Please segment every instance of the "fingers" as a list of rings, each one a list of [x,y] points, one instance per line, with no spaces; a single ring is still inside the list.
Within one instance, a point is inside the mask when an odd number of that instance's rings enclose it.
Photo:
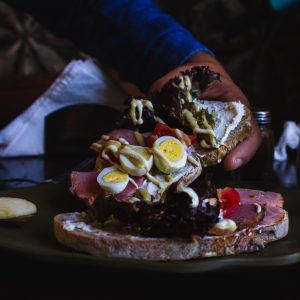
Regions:
[[[224,85],[222,85],[221,81],[217,80],[214,80],[205,91],[201,94],[199,98],[205,100],[220,100],[220,99],[224,100],[224,97],[223,97],[225,93]]]
[[[254,119],[252,119],[252,132],[250,136],[236,147],[228,154],[223,163],[223,166],[225,170],[231,171],[236,169],[247,163],[253,156],[260,145],[261,141],[261,137],[258,125]]]
[[[261,142],[261,138],[259,128],[253,116],[251,123],[252,127],[252,131],[250,135],[246,140],[242,142],[230,152],[223,162],[224,169],[229,171],[234,170],[240,167],[248,162],[253,156],[257,150]],[[249,107],[249,103],[247,99],[240,89],[230,80],[224,79],[219,80],[221,81],[214,81],[210,86],[201,96],[202,99],[210,99],[214,100],[227,101],[240,100],[244,104]]]
[[[200,97],[200,99],[206,100],[210,100],[229,101],[239,100],[244,104],[249,107],[249,103],[246,97],[243,93],[233,82],[233,81],[227,79],[221,78],[221,80],[217,80],[213,81],[210,85],[203,93]]]

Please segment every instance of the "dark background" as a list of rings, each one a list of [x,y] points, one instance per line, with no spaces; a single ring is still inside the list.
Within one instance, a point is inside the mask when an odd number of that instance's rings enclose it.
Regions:
[[[191,30],[196,37],[210,48],[224,65],[234,80],[248,96],[253,106],[258,106],[270,109],[273,117],[273,125],[276,140],[280,134],[284,120],[290,120],[299,121],[297,106],[300,98],[300,91],[299,87],[300,79],[299,71],[300,63],[300,14],[299,5],[295,5],[287,11],[279,12],[274,12],[269,5],[267,0],[179,0],[173,1],[159,0],[155,1],[179,22]],[[69,61],[82,55],[74,45],[53,35],[44,29],[29,16],[24,14],[15,12],[0,0],[0,97],[2,108],[7,106],[6,114],[1,115],[0,128],[18,114],[50,84],[51,80],[43,80],[43,75],[56,77]],[[3,86],[7,86],[7,78],[11,79],[15,75],[31,75],[40,74],[35,92],[28,99],[18,99],[19,105],[12,106],[6,91],[3,95]]]
[[[288,267],[262,268],[239,270],[206,273],[202,275],[177,275],[165,273],[138,272],[87,267],[74,265],[39,262],[25,258],[12,256],[14,264],[9,266],[6,253],[6,261],[0,259],[2,265],[0,278],[1,282],[1,299],[40,299],[98,299],[102,300],[111,299],[137,300],[180,299],[223,299],[255,300],[262,299],[299,299],[299,264]]]
[[[234,80],[248,96],[253,106],[258,106],[270,109],[273,117],[273,125],[276,140],[280,134],[284,120],[290,120],[299,121],[297,106],[300,98],[300,91],[299,87],[300,79],[299,71],[300,63],[300,14],[299,5],[294,5],[288,10],[281,12],[274,12],[269,5],[267,0],[176,0],[170,1],[162,0],[157,1],[161,8],[190,30],[202,42],[210,48],[224,65]],[[32,101],[51,83],[51,75],[55,78],[63,69],[69,61],[82,55],[74,45],[53,35],[44,29],[29,16],[24,14],[15,12],[0,0],[0,98],[2,109],[6,110],[6,114],[1,114],[0,128],[6,124]],[[12,82],[11,78],[16,75],[34,75],[39,75],[36,89],[31,96],[24,99],[18,99],[19,105],[13,105],[9,99],[11,95],[3,92],[3,87]],[[43,82],[43,75],[47,78]]]
[[[272,116],[272,127],[275,133],[275,142],[277,142],[286,120],[299,121],[298,103],[300,99],[300,77],[299,73],[300,63],[300,6],[295,5],[284,11],[276,12],[270,7],[268,0],[157,0],[161,8],[190,30],[198,39],[209,47],[249,98],[252,105],[270,109]],[[0,122],[0,130],[27,107],[50,86],[67,64],[73,59],[85,57],[83,53],[68,41],[55,36],[39,25],[31,16],[15,11],[0,0],[0,101],[1,105]],[[85,107],[75,107],[59,111],[46,119],[46,155],[67,154],[68,159],[58,160],[54,157],[49,164],[37,159],[38,170],[36,174],[45,173],[45,177],[52,177],[63,172],[93,153],[88,147],[113,125],[113,121],[121,116],[108,108],[88,105]],[[295,150],[290,155],[292,166],[289,162],[276,162],[274,180],[288,187],[295,187],[295,181],[288,178],[295,178]],[[11,165],[20,166],[20,160],[0,162],[0,175],[12,169]],[[61,166],[52,172],[52,165]],[[22,170],[33,169],[22,166]],[[39,179],[44,176],[36,175]]]
[[[188,0],[186,1],[176,1],[176,5],[168,1],[162,1],[164,8],[172,14],[179,21],[191,30],[197,38],[213,50],[217,57],[225,66],[231,76],[248,97],[252,105],[269,109],[273,117],[273,128],[275,132],[275,137],[277,140],[281,132],[284,121],[289,120],[300,121],[297,108],[300,98],[300,77],[299,73],[300,63],[300,12],[299,5],[295,5],[288,10],[278,13],[273,11],[266,0],[253,1],[249,0],[206,0],[202,1]]]
[[[270,109],[273,117],[273,126],[277,140],[286,119],[299,121],[299,113],[297,108],[300,97],[299,53],[300,15],[298,7],[279,13],[272,11],[265,0],[159,0],[159,5],[181,23],[192,31],[195,36],[213,50],[219,60],[223,63],[234,80],[244,91],[253,105]],[[299,266],[271,268],[206,274],[201,276],[186,276],[182,275],[138,273],[89,268],[64,264],[52,264],[22,257],[4,251],[0,252],[0,298],[7,299],[190,299],[299,299]],[[54,36],[38,25],[30,16],[17,13],[0,1],[0,100],[1,106],[0,129],[45,91],[69,61],[82,55],[78,49],[67,41]],[[74,124],[74,114],[52,123],[56,126],[60,125],[62,129],[58,137],[60,142],[64,139],[69,139],[71,146],[78,137],[88,145],[92,135],[83,136],[79,126],[69,124],[71,119]],[[42,166],[36,169],[47,169],[46,178],[62,171],[73,164],[72,158],[70,162],[58,162],[62,168],[48,171],[54,168],[53,162],[46,168],[41,160]],[[49,133],[49,146],[53,136]],[[79,133],[74,136],[69,133]]]

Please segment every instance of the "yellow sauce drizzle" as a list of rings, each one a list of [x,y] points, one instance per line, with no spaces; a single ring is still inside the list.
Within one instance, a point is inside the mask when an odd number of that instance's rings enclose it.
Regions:
[[[132,99],[130,109],[130,116],[134,125],[139,125],[143,124],[142,114],[143,108],[144,106],[148,108],[149,110],[153,112],[154,110],[152,103],[148,100],[136,99]],[[138,114],[138,119],[137,117]]]
[[[135,139],[137,140],[138,144],[142,146],[146,146],[144,138],[142,134],[137,130],[135,130],[134,133]]]
[[[207,143],[203,138],[202,141],[201,140],[200,145],[204,148],[210,148],[215,147],[216,143],[215,140],[214,132],[209,125],[208,126],[210,127],[204,129],[200,128],[197,122],[197,121],[193,115],[189,110],[185,109],[183,111],[183,115],[187,122],[188,123],[195,134],[204,134],[208,136],[209,141],[211,144],[212,145],[207,144]],[[206,120],[207,125],[207,121],[205,118],[204,124]]]

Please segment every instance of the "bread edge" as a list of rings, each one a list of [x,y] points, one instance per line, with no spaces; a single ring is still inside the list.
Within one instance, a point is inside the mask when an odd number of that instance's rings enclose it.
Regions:
[[[64,226],[65,222],[72,218],[77,214],[79,218],[80,213],[66,213],[55,216],[54,221],[54,231],[56,239],[62,244],[78,251],[88,253],[95,256],[128,258],[157,261],[178,260],[185,260],[208,257],[223,256],[258,251],[264,248],[266,244],[283,238],[287,235],[289,226],[288,212],[282,209],[283,213],[282,218],[277,223],[270,225],[259,225],[254,228],[242,230],[232,234],[221,236],[207,236],[203,237],[197,236],[193,236],[190,238],[150,238],[110,232],[98,228],[95,232],[89,232],[81,229],[67,230]]]

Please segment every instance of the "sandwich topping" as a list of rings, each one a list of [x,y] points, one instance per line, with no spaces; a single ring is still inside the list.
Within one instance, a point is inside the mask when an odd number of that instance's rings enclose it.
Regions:
[[[129,175],[134,176],[142,176],[147,174],[151,169],[153,165],[153,156],[150,149],[145,147],[139,146],[135,146],[127,145],[120,149],[119,156],[121,166]]]
[[[210,181],[209,176],[202,175],[203,153],[219,147],[224,144],[230,134],[238,125],[244,115],[243,106],[240,102],[222,102],[198,100],[199,96],[208,84],[218,78],[207,69],[195,69],[192,73],[188,72],[170,82],[165,88],[170,90],[173,96],[162,100],[158,110],[156,102],[134,97],[129,104],[128,108],[119,124],[120,128],[102,136],[100,140],[90,146],[98,154],[94,173],[89,175],[89,189],[96,192],[93,196],[89,193],[84,193],[78,187],[78,174],[71,176],[73,193],[84,199],[88,208],[87,215],[92,220],[96,220],[105,226],[113,224],[120,226],[123,230],[147,236],[189,236],[194,234],[203,235],[208,233],[215,234],[223,230],[230,232],[235,231],[234,221],[230,221],[230,215],[239,208],[239,198],[233,190],[225,189],[219,194]],[[197,76],[201,73],[206,79],[202,82]],[[174,127],[168,126],[165,121]],[[199,181],[193,181],[198,177]]]
[[[198,135],[202,137],[199,143],[204,148],[211,148],[216,147],[215,136],[215,134],[212,127],[207,121],[206,114],[205,110],[201,110],[199,114],[201,117],[201,122],[198,122],[196,117],[194,116],[192,112],[184,108],[183,112],[183,116],[186,123],[192,130],[194,134]],[[199,124],[203,126],[200,127]]]
[[[199,198],[197,194],[192,188],[183,186],[181,185],[180,184],[177,190],[178,192],[182,192],[188,194],[188,195],[191,199],[192,200],[191,207],[195,208],[198,207],[199,203]]]
[[[97,181],[103,190],[107,191],[114,194],[117,194],[123,191],[126,187],[129,181],[129,175],[119,170],[115,167],[107,167],[109,168],[104,168],[99,174],[97,178]]]
[[[143,124],[142,114],[144,106],[153,113],[154,109],[152,103],[148,100],[132,99],[130,106],[130,116],[134,125],[139,125]]]
[[[165,189],[171,185],[178,176],[178,171],[187,165],[187,155],[186,146],[177,139],[171,136],[163,136],[156,139],[152,145],[152,147],[145,147],[137,145],[131,145],[127,143],[122,143],[118,141],[107,139],[104,140],[102,145],[95,143],[93,144],[92,148],[99,153],[96,166],[99,171],[102,167],[106,163],[111,165],[120,172],[126,173],[129,177],[130,182],[131,177],[140,176],[146,176],[147,180],[158,186],[159,189]],[[194,158],[196,164],[200,163]],[[188,163],[190,167],[192,166]]]
[[[182,168],[186,165],[187,159],[187,154],[183,144],[177,139],[173,137],[169,136],[162,136],[155,141],[153,145],[153,151],[155,159],[155,163],[157,167],[162,173],[169,174]]]
[[[151,101],[143,99],[137,99],[133,98],[131,101],[130,106],[130,117],[134,125],[141,125],[144,123],[143,116],[143,110],[145,109],[153,113],[154,111],[153,105]],[[155,121],[163,123],[162,119],[155,115],[153,115],[153,117]]]

